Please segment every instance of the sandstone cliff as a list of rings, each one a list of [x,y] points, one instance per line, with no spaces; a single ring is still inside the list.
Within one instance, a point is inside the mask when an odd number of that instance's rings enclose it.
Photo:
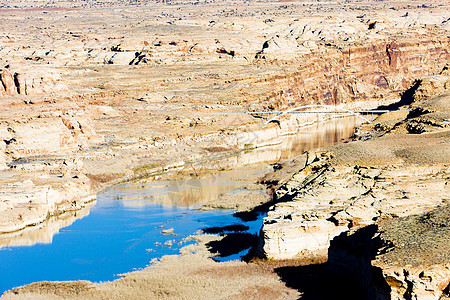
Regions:
[[[61,79],[61,76],[57,70],[40,66],[30,66],[23,68],[21,66],[20,70],[12,70],[8,64],[6,67],[0,70],[0,96],[11,95],[25,95],[50,94],[60,92],[66,92],[67,88]]]

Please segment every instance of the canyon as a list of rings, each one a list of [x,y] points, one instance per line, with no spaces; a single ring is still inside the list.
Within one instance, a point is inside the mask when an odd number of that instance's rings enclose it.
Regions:
[[[449,5],[445,0],[424,4],[418,1],[272,2],[216,2],[195,4],[179,1],[158,2],[56,1],[52,2],[0,1],[0,18],[5,25],[0,34],[0,232],[14,234],[46,220],[91,206],[97,192],[108,186],[174,170],[191,173],[191,164],[235,155],[270,144],[323,116],[312,114],[290,114],[273,123],[263,124],[269,118],[260,112],[282,111],[305,105],[330,105],[341,109],[364,110],[379,108],[394,110],[359,128],[353,142],[304,154],[290,171],[285,164],[261,181],[274,184],[274,204],[264,221],[257,253],[273,259],[296,259],[318,253],[329,257],[330,270],[344,270],[340,257],[346,256],[349,262],[355,254],[342,254],[364,228],[373,229],[380,222],[410,222],[411,217],[448,204],[449,155],[448,150],[449,76],[448,71],[450,35]],[[399,295],[421,292],[402,281],[383,265],[383,279],[395,277]],[[438,298],[448,286],[426,287]],[[449,278],[447,273],[431,271],[431,278]],[[277,293],[278,297],[295,297],[291,290]],[[80,283],[92,298],[91,283]],[[206,254],[198,249],[202,262],[207,260]],[[410,275],[421,272],[403,267]],[[252,205],[242,205],[239,210],[250,210]],[[219,166],[226,169],[233,167],[232,162]],[[222,207],[220,203],[209,203],[210,207]],[[368,272],[366,264],[357,272]]]

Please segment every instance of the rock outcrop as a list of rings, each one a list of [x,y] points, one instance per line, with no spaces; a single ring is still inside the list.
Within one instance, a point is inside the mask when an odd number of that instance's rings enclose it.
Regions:
[[[11,95],[38,95],[55,93],[63,91],[67,93],[67,86],[61,81],[61,76],[57,70],[39,66],[21,67],[20,70],[13,70],[9,67],[0,69],[0,96]]]
[[[424,40],[405,40],[389,43],[385,41],[375,41],[368,45],[349,44],[340,46],[339,51],[334,48],[323,50],[317,50],[310,54],[304,55],[299,71],[285,74],[284,76],[273,76],[263,79],[281,88],[277,91],[273,91],[265,100],[282,106],[288,99],[297,105],[320,104],[334,105],[339,104],[345,104],[351,107],[351,103],[363,99],[380,101],[394,97],[405,90],[415,78],[421,77],[425,74],[418,68],[410,68],[420,64],[424,61],[442,60],[444,62],[450,59],[445,46],[436,41]],[[436,73],[443,68],[443,63],[431,72]],[[436,84],[449,86],[444,82]],[[435,95],[442,93],[436,90]]]
[[[368,299],[447,299],[450,295],[450,207],[448,205],[425,213],[408,217],[385,220],[358,230],[353,230],[343,233],[333,240],[328,251],[328,269],[331,274],[339,276],[346,276],[350,282],[355,282],[361,285]]]
[[[60,154],[69,150],[76,150],[104,140],[96,134],[91,125],[91,121],[84,116],[71,115],[69,114],[60,117],[38,118],[30,120],[25,123],[0,124],[0,138],[7,143],[5,147],[5,151],[15,158],[26,157],[34,155],[40,155],[60,153]]]
[[[308,165],[308,167],[297,173],[285,184],[277,190],[277,196],[279,203],[272,208],[264,219],[261,235],[263,242],[259,250],[269,258],[280,259],[292,258],[301,256],[303,252],[314,251],[325,251],[334,237],[351,228],[368,225],[377,220],[390,217],[404,216],[425,211],[440,205],[445,201],[449,191],[446,183],[450,174],[449,167],[415,166],[409,167],[388,165],[382,166],[357,166],[353,167],[335,166],[325,160],[319,160]],[[415,141],[402,138],[401,142],[405,148],[413,146]],[[416,185],[417,179],[424,185]],[[430,138],[429,143],[434,143]],[[450,157],[447,150],[447,158]]]
[[[93,201],[96,197],[91,195],[91,189],[90,180],[80,172],[81,168],[79,163],[67,161],[60,162],[59,168],[53,167],[50,172],[48,160],[46,164],[40,171],[36,166],[31,170],[20,170],[27,172],[27,176],[21,176],[26,179],[21,182],[17,182],[17,179],[12,176],[6,177],[4,173],[0,173],[3,179],[0,185],[0,233],[11,232],[16,231],[30,225],[36,225],[42,222],[52,215],[57,215],[67,211],[78,210],[85,206],[89,202]],[[14,170],[21,167],[20,163],[16,164]],[[25,165],[32,166],[32,164],[26,164]]]

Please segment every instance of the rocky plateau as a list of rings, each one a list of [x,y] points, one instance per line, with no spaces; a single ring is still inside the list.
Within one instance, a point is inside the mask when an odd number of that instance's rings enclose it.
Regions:
[[[332,104],[348,109],[372,108],[393,102],[415,79],[438,73],[449,59],[448,19],[445,1],[426,6],[393,2],[363,4],[353,3],[344,4],[324,3],[320,5],[298,2],[288,4],[262,3],[236,3],[235,9],[227,9],[220,2],[202,5],[202,9],[179,1],[168,4],[148,2],[120,6],[120,14],[105,1],[86,8],[87,2],[57,2],[42,4],[26,1],[14,2],[1,2],[0,15],[5,25],[0,37],[0,94],[2,98],[0,117],[0,184],[3,188],[0,232],[12,231],[45,219],[46,215],[81,206],[104,185],[154,172],[168,166],[181,166],[187,161],[210,156],[212,148],[237,149],[264,144],[282,134],[288,133],[309,120],[293,117],[277,126],[262,127],[260,120],[244,112],[276,110],[311,104]],[[32,207],[41,207],[33,214],[16,211],[17,204],[33,212]]]

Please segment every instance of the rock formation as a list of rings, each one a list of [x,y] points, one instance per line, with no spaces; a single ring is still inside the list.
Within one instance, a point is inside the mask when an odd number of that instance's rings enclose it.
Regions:
[[[442,86],[440,91],[446,91],[447,76],[442,74],[437,76],[424,79],[413,85],[414,91],[407,95],[412,98],[408,110],[390,113],[381,117],[372,124],[363,126],[357,134],[362,141],[329,148],[324,152],[310,153],[308,163],[276,190],[276,198],[277,204],[270,210],[261,230],[262,241],[259,251],[271,258],[283,259],[296,257],[306,251],[326,250],[334,237],[350,228],[370,225],[379,219],[405,216],[426,211],[441,205],[447,201],[449,168],[447,164],[450,159],[450,153],[445,142],[448,138],[450,94],[435,96],[435,88],[426,97],[424,93],[428,86]],[[376,133],[377,138],[368,141],[365,132]],[[419,136],[411,133],[429,133]],[[423,185],[415,184],[419,180]]]
[[[63,115],[59,117],[39,118],[33,119],[25,123],[8,124],[0,125],[0,132],[4,132],[3,140],[6,141],[5,151],[16,158],[55,153],[61,153],[68,150],[75,150],[103,140],[95,132],[90,124],[90,120],[82,116],[72,115]]]
[[[49,68],[38,66],[31,66],[19,71],[17,70],[13,70],[12,71],[8,64],[6,68],[0,69],[0,96],[11,95],[28,95],[49,94],[63,91],[67,91],[67,87],[62,83],[60,74],[55,70]]]
[[[98,190],[108,185],[177,167],[201,158],[207,161],[218,157],[217,151],[229,154],[276,142],[278,137],[316,119],[316,115],[283,117],[278,124],[263,125],[265,116],[246,112],[265,112],[312,104],[336,105],[343,109],[402,108],[383,115],[370,125],[361,126],[355,136],[355,142],[310,153],[297,160],[307,163],[293,167],[296,172],[280,184],[276,192],[276,204],[269,212],[261,231],[260,252],[271,258],[292,258],[309,251],[326,252],[332,239],[339,235],[329,258],[334,259],[353,237],[361,235],[357,229],[378,231],[384,220],[422,213],[448,203],[449,153],[449,29],[449,1],[436,0],[426,4],[415,1],[275,2],[221,0],[198,2],[180,0],[100,1],[62,1],[0,0],[0,16],[4,29],[0,34],[0,232],[14,231],[44,221],[50,216],[84,207]],[[429,268],[430,274],[403,265],[394,270],[378,261],[373,266],[384,281],[380,295],[428,296],[428,291],[435,296],[448,294],[448,289],[439,276],[446,276],[437,264]],[[382,253],[377,243],[369,256]],[[365,274],[372,261],[362,267],[358,274]],[[386,235],[381,244],[388,243],[396,240]],[[258,160],[242,157],[247,164]]]
[[[360,229],[347,231],[332,240],[328,253],[328,269],[333,275],[346,276],[350,281],[360,283],[368,299],[447,299],[450,295],[450,252],[448,248],[450,244],[450,207],[449,205],[421,214],[407,217],[384,220]]]
[[[300,255],[306,251],[326,250],[334,237],[350,228],[368,225],[379,219],[397,216],[403,216],[428,210],[445,202],[448,189],[446,182],[450,173],[448,167],[416,166],[411,167],[393,166],[391,161],[384,166],[334,166],[329,162],[320,160],[312,163],[306,168],[294,175],[287,183],[277,190],[278,203],[269,211],[262,228],[261,235],[264,239],[263,251],[266,257],[280,259],[293,258]],[[402,138],[397,145],[402,144],[406,148],[413,147],[416,141]],[[348,147],[345,151],[363,151],[371,148],[355,149]],[[424,186],[418,186],[414,183],[418,180],[422,181]],[[433,144],[434,139],[430,139],[429,143]],[[397,165],[402,157],[398,157]]]

